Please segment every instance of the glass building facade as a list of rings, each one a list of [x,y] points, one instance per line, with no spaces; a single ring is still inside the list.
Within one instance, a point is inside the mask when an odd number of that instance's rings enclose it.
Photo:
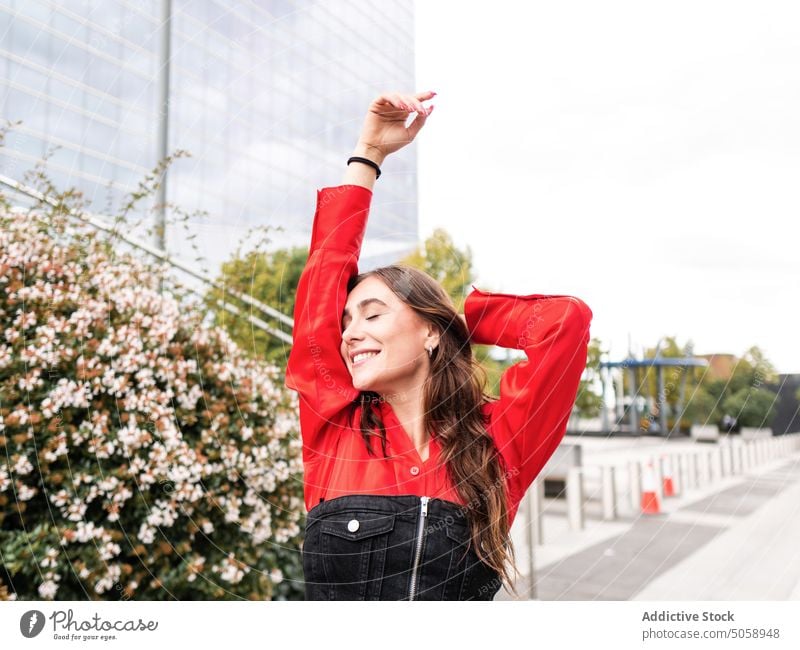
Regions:
[[[341,183],[369,102],[384,89],[414,89],[414,9],[412,0],[231,0],[171,0],[166,15],[163,1],[1,0],[0,5],[0,81],[3,118],[23,123],[12,128],[0,153],[0,172],[18,181],[54,145],[46,171],[59,190],[74,186],[83,192],[89,211],[111,215],[161,159],[159,128],[162,107],[167,117],[167,154],[186,150],[191,156],[176,158],[168,169],[166,200],[193,215],[186,224],[205,262],[194,264],[213,276],[252,227],[270,226],[271,247],[308,246],[317,188]],[[392,156],[384,166],[365,242],[361,270],[395,261],[414,248],[418,240],[416,150],[412,145]],[[195,257],[184,226],[168,227],[167,252],[187,260]],[[159,98],[165,78],[162,18],[168,14],[169,60],[166,107]]]

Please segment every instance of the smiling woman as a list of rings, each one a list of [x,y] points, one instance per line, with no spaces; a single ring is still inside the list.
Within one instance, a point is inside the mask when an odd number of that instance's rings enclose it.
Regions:
[[[455,600],[492,599],[503,584],[513,591],[514,554],[509,532],[522,496],[562,439],[586,359],[592,311],[578,297],[487,293],[472,287],[461,318],[444,289],[429,275],[399,263],[359,274],[357,267],[375,180],[385,156],[414,140],[430,111],[421,102],[434,94],[402,95],[388,92],[371,103],[344,185],[319,189],[309,257],[297,290],[293,346],[287,365],[286,386],[299,392],[307,516],[303,558],[307,599]],[[486,377],[472,352],[472,342],[525,350],[528,358],[505,371],[497,401],[485,392]],[[409,110],[417,110],[417,119],[406,128]],[[382,448],[379,455],[372,446],[377,438]]]

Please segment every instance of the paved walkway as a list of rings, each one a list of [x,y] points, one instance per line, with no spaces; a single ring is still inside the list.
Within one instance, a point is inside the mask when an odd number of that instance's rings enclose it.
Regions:
[[[612,522],[601,521],[598,508],[589,508],[584,531],[569,531],[565,516],[552,511],[564,507],[562,500],[549,500],[545,517],[545,544],[535,548],[536,599],[548,600],[800,600],[800,453],[792,456],[754,468],[743,474],[726,477],[712,486],[662,500],[662,514],[649,516],[634,514]],[[530,591],[528,578],[524,576],[517,584],[518,590],[526,599]],[[512,596],[503,588],[494,600],[512,600]],[[527,559],[523,553],[517,563],[520,571],[526,572]]]

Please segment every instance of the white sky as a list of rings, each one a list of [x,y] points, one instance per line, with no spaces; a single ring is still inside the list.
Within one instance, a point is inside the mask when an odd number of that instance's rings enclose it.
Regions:
[[[696,353],[743,353],[750,345],[760,345],[779,372],[800,372],[800,347],[797,343],[800,290],[800,270],[797,262],[800,185],[800,2],[630,1],[556,2],[417,0],[416,90],[437,90],[436,109],[413,146],[418,146],[421,236],[441,225],[453,235],[457,247],[472,247],[479,289],[521,294],[550,293],[581,296],[594,311],[592,334],[610,346],[613,360],[625,357],[629,335],[636,355],[665,335],[694,341]]]

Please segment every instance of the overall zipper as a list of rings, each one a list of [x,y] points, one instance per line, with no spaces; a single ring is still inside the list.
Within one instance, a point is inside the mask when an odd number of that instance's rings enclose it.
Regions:
[[[426,526],[427,511],[429,498],[427,495],[421,497],[419,524],[417,532],[416,547],[414,557],[409,595],[409,600],[414,600],[417,584],[417,579],[418,567],[421,556],[422,548],[422,544]]]

